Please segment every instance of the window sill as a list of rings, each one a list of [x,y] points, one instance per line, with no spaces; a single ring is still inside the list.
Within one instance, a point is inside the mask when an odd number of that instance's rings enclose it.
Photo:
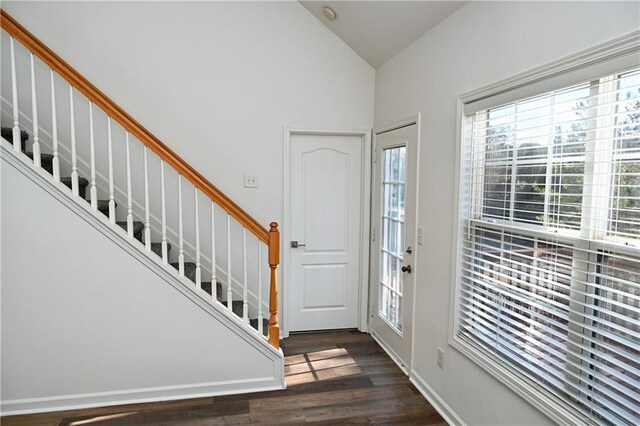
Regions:
[[[553,421],[559,424],[594,424],[568,403],[542,391],[528,380],[520,376],[515,370],[491,357],[481,349],[455,335],[449,340],[449,344],[455,349],[464,355],[541,412]]]

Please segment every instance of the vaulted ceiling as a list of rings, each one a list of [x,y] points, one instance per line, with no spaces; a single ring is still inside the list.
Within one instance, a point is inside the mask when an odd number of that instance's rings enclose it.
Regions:
[[[307,1],[303,0],[299,2],[372,66],[376,68],[383,64],[428,31],[436,26],[454,12],[465,5],[468,1]],[[323,16],[323,9],[326,5],[335,11],[337,15],[336,19],[332,21]]]

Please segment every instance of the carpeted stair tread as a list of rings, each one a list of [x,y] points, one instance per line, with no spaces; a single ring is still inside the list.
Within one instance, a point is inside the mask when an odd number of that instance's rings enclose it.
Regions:
[[[98,200],[97,205],[97,209],[102,212],[106,215],[108,216],[109,210],[109,201],[111,200],[105,199],[103,200]],[[114,200],[114,207],[117,207],[117,204]]]
[[[13,144],[13,131],[11,127],[2,127],[1,130],[1,136]],[[29,138],[29,133],[21,129],[20,134],[21,134],[22,150],[23,152],[26,148],[26,142]]]
[[[135,239],[141,242],[142,242],[142,231],[144,228],[144,223],[140,221],[133,221],[133,235]],[[127,231],[127,222],[125,221],[119,221],[115,223],[118,225],[126,231]]]
[[[151,243],[151,249],[154,253],[160,257],[162,257],[162,243]],[[167,243],[167,253],[169,252],[171,248],[171,244]]]
[[[233,300],[232,305],[232,312],[237,316],[241,318],[243,317],[243,301],[241,300]],[[227,306],[227,302],[225,301],[220,303],[224,304],[225,309]]]
[[[2,137],[6,139],[11,141],[13,137],[13,128],[9,127],[2,127],[1,129],[1,133]],[[20,131],[22,141],[25,141],[29,139],[29,135],[27,131],[23,130]]]
[[[88,179],[87,179],[83,177],[78,177],[78,182],[79,188],[87,187],[89,183]],[[68,177],[63,177],[59,180],[67,186],[71,188],[71,184],[72,180],[70,176]]]
[[[41,163],[41,167],[51,174],[53,174],[53,155],[51,154],[47,154],[41,153],[40,155]],[[29,157],[32,161],[34,157],[33,152],[27,151],[23,153]]]
[[[133,221],[133,231],[134,235],[137,234],[141,233],[144,228],[144,223],[140,221]],[[127,229],[127,222],[125,221],[119,221],[115,223],[118,225],[126,231]]]
[[[185,272],[184,275],[190,280],[195,282],[195,276],[196,264],[193,262],[184,262],[184,268]],[[171,263],[171,265],[177,270],[179,270],[179,266],[178,262]]]
[[[86,178],[82,177],[78,177],[78,188],[79,196],[84,199],[86,199],[86,191],[88,184],[89,186],[89,182]],[[60,180],[63,184],[71,189],[72,188],[72,184],[71,177],[62,177]]]
[[[201,285],[202,289],[210,295],[212,294],[211,291],[211,282],[201,282]],[[216,299],[220,301],[222,297],[222,284],[218,282],[217,284]]]
[[[268,320],[267,318],[263,318],[263,332],[264,336],[267,336],[268,334]],[[256,318],[254,319],[250,319],[250,325],[257,330],[258,328],[258,319]]]
[[[41,160],[41,164],[52,164],[54,158],[53,154],[41,153],[40,156]],[[23,153],[33,160],[33,152],[29,151],[26,151]]]

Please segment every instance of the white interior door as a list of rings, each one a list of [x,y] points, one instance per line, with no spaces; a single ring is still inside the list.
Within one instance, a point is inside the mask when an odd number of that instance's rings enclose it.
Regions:
[[[358,327],[360,266],[360,234],[362,179],[362,136],[316,135],[296,135],[291,136],[290,150],[290,227],[285,249],[289,250],[290,274],[287,287],[291,294],[290,331],[350,328]]]
[[[412,327],[414,290],[416,235],[416,201],[417,179],[417,124],[401,128],[376,135],[374,191],[374,204],[372,224],[375,233],[372,258],[372,287],[373,308],[371,326],[373,334],[386,346],[401,364],[408,368],[411,364]]]

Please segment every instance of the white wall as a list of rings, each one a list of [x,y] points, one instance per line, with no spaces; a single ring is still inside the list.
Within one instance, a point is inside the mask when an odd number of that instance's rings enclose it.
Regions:
[[[2,7],[11,15],[266,227],[282,218],[282,168],[283,124],[348,127],[373,127],[374,70],[297,2],[3,2]],[[51,120],[48,69],[36,62],[41,136],[45,145],[43,152],[51,153]],[[74,98],[80,175],[89,177],[88,102],[76,93]],[[56,86],[63,176],[70,174],[69,105],[68,88],[59,80]],[[115,182],[118,220],[126,220],[126,177],[123,130],[114,127]],[[106,131],[106,115],[95,113],[98,199],[108,199]],[[171,261],[177,261],[178,231],[177,174],[167,171],[167,219]],[[31,101],[28,52],[18,46],[17,53],[20,108],[27,118],[20,124],[30,131]],[[150,154],[150,196],[152,241],[159,242],[161,225],[159,158]],[[132,138],[132,183],[134,219],[144,218],[142,147]],[[195,261],[193,190],[190,184],[182,187],[186,261]],[[210,281],[211,254],[208,201],[200,197],[200,231],[204,281]],[[216,224],[218,279],[226,283],[226,219],[220,210]],[[9,47],[6,34],[2,38],[2,98],[11,101]],[[232,271],[235,280],[242,276],[239,228],[233,224]],[[259,175],[260,188],[251,190],[242,187],[244,173]],[[11,124],[10,104],[2,103],[2,124]],[[249,266],[249,284],[257,287],[257,267]],[[257,244],[250,240],[249,259],[257,258]],[[251,310],[258,304],[250,295]]]
[[[473,2],[463,8],[376,71],[375,125],[379,127],[415,112],[422,112],[421,151],[420,155],[419,224],[425,228],[425,245],[418,248],[416,266],[415,372],[469,425],[547,424],[549,420],[447,344],[451,308],[450,291],[454,278],[451,273],[451,259],[454,223],[454,168],[456,120],[456,99],[461,94],[638,29],[640,21],[639,3],[513,2]],[[438,346],[446,349],[446,364],[443,371],[436,364]]]
[[[282,128],[285,123],[351,127],[373,127],[374,70],[297,2],[23,2],[3,1],[3,8],[241,206],[265,225],[282,217]],[[243,173],[259,174],[260,189],[243,189]]]
[[[311,124],[371,127],[374,71],[296,2],[272,3],[39,3],[3,1],[3,7],[197,169],[263,223],[282,218],[282,124]],[[415,370],[467,424],[545,424],[547,419],[471,362],[447,346],[450,302],[453,211],[456,97],[461,94],[638,28],[638,3],[562,3],[480,2],[469,4],[375,72],[375,124],[380,126],[417,111],[423,114],[420,165],[420,226],[425,227],[425,245],[418,248]],[[242,173],[258,173],[261,185],[259,190],[242,189]],[[447,348],[445,370],[435,367],[438,346]]]
[[[101,232],[107,225],[93,225],[96,219],[86,220],[75,213],[44,189],[52,186],[48,183],[38,186],[26,176],[34,174],[29,165],[17,168],[8,162],[8,155],[3,151],[1,165],[1,287],[1,412],[5,415],[26,410],[33,411],[69,408],[74,406],[114,404],[134,401],[166,399],[230,392],[280,388],[283,384],[282,357],[264,342],[257,342],[251,329],[243,333],[236,321],[228,319],[204,300],[194,304],[193,296],[186,295],[181,284],[171,285],[165,274],[145,265]]]

